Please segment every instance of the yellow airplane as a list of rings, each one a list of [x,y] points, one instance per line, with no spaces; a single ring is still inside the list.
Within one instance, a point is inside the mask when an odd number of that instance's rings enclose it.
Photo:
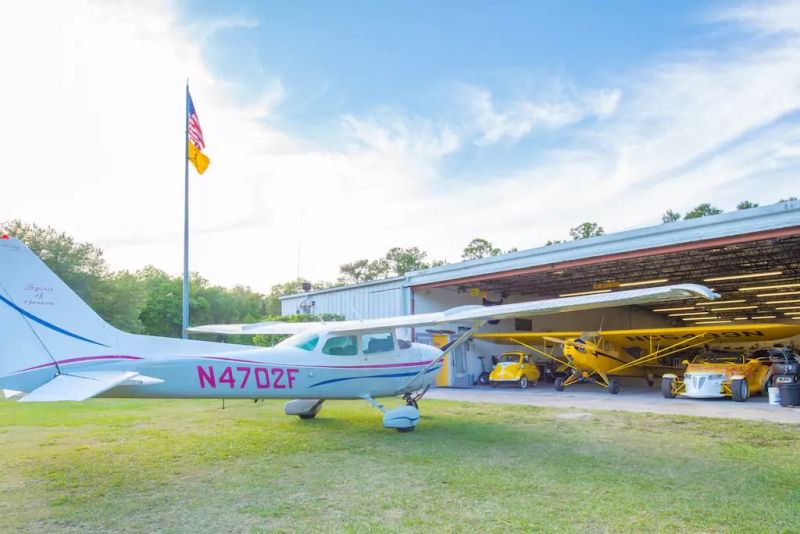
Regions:
[[[648,385],[653,385],[654,377],[677,372],[682,374],[684,366],[682,362],[687,352],[712,344],[738,344],[742,345],[788,338],[800,334],[800,325],[768,324],[746,325],[717,325],[671,328],[639,329],[590,332],[516,332],[476,334],[474,338],[502,344],[516,344],[557,363],[560,369],[568,371],[567,376],[555,378],[555,389],[559,391],[578,382],[591,381],[607,389],[612,394],[619,393],[620,387],[617,377],[621,376],[646,378]],[[560,356],[555,349],[560,346],[561,352]]]

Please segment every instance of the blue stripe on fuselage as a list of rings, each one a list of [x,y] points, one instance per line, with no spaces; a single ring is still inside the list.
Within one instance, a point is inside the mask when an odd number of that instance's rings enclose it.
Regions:
[[[357,379],[380,378],[385,378],[406,377],[415,376],[420,373],[418,372],[396,373],[379,375],[346,377],[327,380],[309,386],[309,388],[339,382]],[[442,366],[438,365],[424,372],[424,375],[437,370]]]

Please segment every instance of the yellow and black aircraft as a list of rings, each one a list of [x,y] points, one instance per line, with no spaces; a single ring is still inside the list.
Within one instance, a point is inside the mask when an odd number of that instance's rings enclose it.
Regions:
[[[617,377],[643,377],[651,386],[655,376],[683,371],[682,361],[686,353],[708,345],[729,344],[745,345],[789,338],[800,334],[800,325],[770,324],[753,324],[749,325],[716,325],[670,328],[639,329],[590,332],[514,332],[475,334],[474,338],[502,344],[516,344],[557,363],[560,369],[567,371],[567,375],[556,377],[555,389],[559,391],[578,382],[592,381],[614,394],[618,393],[620,388]],[[556,350],[561,347],[561,354]]]

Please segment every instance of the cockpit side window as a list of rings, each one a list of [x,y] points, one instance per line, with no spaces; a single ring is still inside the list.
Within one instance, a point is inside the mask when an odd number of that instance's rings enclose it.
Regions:
[[[392,332],[382,332],[378,333],[373,333],[362,335],[362,345],[364,354],[370,354],[394,351],[394,338]]]
[[[357,340],[357,336],[337,336],[328,338],[321,351],[325,354],[340,356],[353,356],[358,354]]]

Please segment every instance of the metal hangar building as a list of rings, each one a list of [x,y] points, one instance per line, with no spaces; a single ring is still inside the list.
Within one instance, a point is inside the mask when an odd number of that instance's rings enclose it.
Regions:
[[[789,201],[772,205],[648,227],[411,272],[405,276],[281,297],[283,314],[306,313],[336,313],[353,320],[440,311],[460,305],[507,303],[677,283],[701,283],[721,294],[724,305],[715,307],[714,311],[680,313],[672,308],[693,308],[694,302],[678,302],[667,307],[626,307],[538,317],[528,320],[505,321],[484,327],[483,331],[551,331],[641,328],[730,323],[775,322],[792,323],[800,320],[800,201]],[[499,353],[498,346],[476,340],[453,354],[447,375],[441,378],[441,384],[469,385],[483,367],[477,356]],[[452,325],[446,329],[410,332],[417,341],[440,345],[446,342],[465,325]]]

